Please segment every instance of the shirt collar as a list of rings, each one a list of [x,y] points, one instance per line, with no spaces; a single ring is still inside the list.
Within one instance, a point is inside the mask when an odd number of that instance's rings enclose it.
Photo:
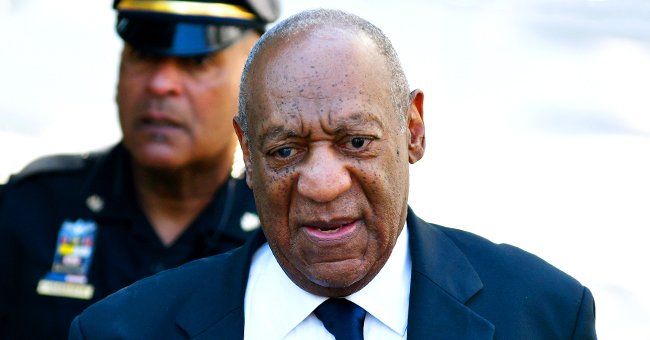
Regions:
[[[254,313],[250,310],[246,310],[246,324],[255,325],[255,329],[264,330],[264,337],[271,339],[282,339],[312,313],[314,309],[328,298],[318,296],[305,291],[296,285],[284,272],[273,255],[267,242],[254,254],[248,285],[246,291],[246,300],[255,301],[255,305],[248,303],[246,308],[255,309]],[[385,265],[371,282],[361,290],[347,297],[351,301],[362,307],[370,314],[397,333],[405,334],[407,326],[411,271],[411,261],[408,249],[408,232],[405,225],[390,256]],[[267,294],[269,287],[275,287],[273,294]],[[267,289],[261,289],[262,284]]]
[[[250,338],[282,339],[294,328],[299,324],[319,305],[327,298],[309,293],[297,286],[284,272],[270,250],[268,243],[265,243],[253,256],[251,269],[247,286],[245,300],[255,303],[246,303],[245,322],[246,333],[251,333]],[[263,330],[264,334],[257,334],[254,332]],[[269,287],[273,287],[273,291],[269,293]]]
[[[366,287],[346,298],[355,303],[363,308],[374,317],[398,334],[402,335],[406,332],[408,321],[408,313],[411,277],[411,261],[408,249],[408,231],[405,225],[388,260],[384,266],[373,280]]]

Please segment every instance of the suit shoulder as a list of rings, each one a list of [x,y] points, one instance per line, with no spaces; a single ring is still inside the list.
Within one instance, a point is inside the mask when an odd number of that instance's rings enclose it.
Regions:
[[[466,231],[438,226],[464,253],[481,273],[481,277],[495,275],[496,280],[508,277],[515,279],[523,279],[522,283],[527,282],[531,284],[545,282],[551,286],[557,284],[565,285],[581,291],[583,287],[577,280],[540,257],[513,245],[503,243],[497,244],[483,237]]]
[[[467,301],[467,305],[489,320],[505,334],[519,334],[514,338],[536,338],[541,334],[548,334],[547,338],[577,339],[595,339],[594,326],[595,305],[590,291],[574,278],[541,258],[517,247],[507,244],[497,244],[485,238],[466,231],[433,225],[443,234],[445,238],[459,249],[478,275],[482,288]],[[513,323],[513,319],[522,321]]]
[[[210,320],[223,316],[223,310],[230,312],[236,307],[241,308],[243,292],[246,277],[241,273],[248,268],[234,259],[233,251],[193,261],[179,267],[167,270],[139,281],[112,294],[87,308],[74,321],[73,330],[90,338],[98,336],[105,338],[165,338],[186,337],[188,334],[178,335],[181,329],[176,326],[179,317],[190,313],[192,320],[197,320],[196,313],[206,316]]]
[[[88,317],[94,318],[110,315],[121,315],[120,318],[128,320],[129,316],[147,312],[147,310],[173,310],[185,301],[199,287],[212,285],[228,272],[224,266],[228,263],[231,252],[216,255],[192,261],[175,268],[169,269],[138,281],[110,295],[89,307],[84,313]],[[138,301],[134,306],[133,301]]]
[[[105,299],[108,304],[113,301],[119,304],[122,300],[126,301],[135,296],[142,298],[149,296],[152,298],[160,297],[160,293],[182,287],[181,294],[175,294],[174,299],[183,299],[182,295],[192,291],[194,286],[200,285],[205,280],[211,280],[211,274],[222,272],[220,269],[227,260],[227,253],[192,261],[175,268],[169,269],[143,279],[137,281],[129,286],[124,288],[109,296]],[[196,280],[198,276],[202,280]]]

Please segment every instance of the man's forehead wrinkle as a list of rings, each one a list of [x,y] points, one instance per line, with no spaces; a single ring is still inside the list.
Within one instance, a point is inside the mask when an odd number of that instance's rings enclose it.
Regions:
[[[324,137],[319,131],[330,137],[344,135],[348,133],[376,133],[383,130],[389,122],[384,122],[382,118],[386,109],[376,93],[367,88],[368,74],[363,72],[364,66],[375,63],[375,59],[367,54],[367,39],[351,36],[349,32],[328,27],[319,29],[307,35],[291,37],[290,41],[281,41],[272,48],[273,52],[266,55],[265,63],[258,69],[263,76],[267,101],[267,124],[263,124],[259,141],[263,144],[292,137],[305,138],[312,138],[310,131]],[[354,60],[353,64],[343,62],[346,60]]]
[[[384,123],[376,114],[368,112],[355,112],[348,114],[339,115],[332,112],[330,112],[322,117],[321,122],[323,129],[333,134],[337,134],[354,129],[358,127],[365,128],[376,126],[380,128],[380,129],[384,127]]]
[[[260,144],[264,145],[270,142],[287,139],[287,138],[298,137],[302,135],[298,130],[290,126],[282,125],[278,125],[271,127],[265,132],[261,135]]]
[[[321,62],[310,62],[298,67],[294,66],[291,70],[284,67],[276,67],[268,70],[265,83],[269,84],[268,91],[276,98],[299,97],[310,99],[323,99],[328,97],[321,92],[330,87],[343,87],[347,84],[342,84],[340,74],[347,74],[352,71],[345,68],[330,66],[324,68]],[[283,86],[273,86],[273,84],[280,84]]]
[[[277,102],[278,107],[285,104],[289,101],[297,97],[300,97],[306,99],[316,99],[320,100],[329,98],[329,96],[319,91],[322,87],[321,85],[317,85],[310,83],[309,84],[296,86],[296,88],[272,88],[268,91],[274,98]]]
[[[282,115],[276,114],[270,127],[264,128],[260,136],[260,146],[275,142],[293,138],[312,138],[312,128],[320,129],[327,134],[334,136],[348,132],[353,131],[358,128],[365,129],[372,129],[374,128],[383,129],[385,125],[378,115],[370,112],[355,112],[348,114],[341,114],[333,112],[313,112],[311,123],[309,117],[296,113],[291,113]],[[314,123],[321,126],[312,126]]]

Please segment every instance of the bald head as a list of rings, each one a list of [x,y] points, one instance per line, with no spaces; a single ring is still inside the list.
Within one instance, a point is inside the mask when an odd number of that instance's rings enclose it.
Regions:
[[[275,258],[291,280],[302,289],[321,296],[346,296],[360,290],[373,279],[386,262],[405,223],[409,183],[409,164],[417,162],[424,153],[423,93],[415,89],[411,98],[406,80],[394,50],[380,30],[358,17],[338,11],[317,10],[302,13],[288,19],[269,31],[255,47],[247,62],[241,84],[239,115],[234,126],[242,147],[248,183],[252,189],[266,238]]]
[[[318,35],[325,39],[328,32],[346,32],[349,37],[356,37],[361,40],[367,40],[367,46],[380,57],[380,64],[374,66],[385,71],[384,83],[388,85],[388,99],[399,119],[399,129],[404,130],[406,119],[406,112],[410,103],[409,86],[396,52],[388,39],[381,30],[367,21],[357,16],[337,10],[318,9],[302,12],[286,19],[275,26],[261,38],[251,52],[245,66],[242,77],[239,100],[239,112],[236,118],[245,136],[249,137],[248,133],[249,115],[253,109],[252,105],[261,93],[253,91],[254,87],[264,83],[262,68],[266,68],[269,58],[281,53],[285,49],[291,49],[312,35]],[[323,49],[321,57],[329,57]],[[345,59],[339,63],[346,63]],[[331,39],[336,39],[333,34]]]

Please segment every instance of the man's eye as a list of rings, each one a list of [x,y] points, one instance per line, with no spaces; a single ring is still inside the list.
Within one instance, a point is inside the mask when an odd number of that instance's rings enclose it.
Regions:
[[[349,146],[350,146],[354,149],[361,149],[367,146],[371,141],[371,139],[364,137],[352,137],[348,142]]]
[[[293,148],[287,147],[283,147],[273,152],[273,155],[275,155],[281,158],[287,158],[291,156],[295,153],[295,150]]]
[[[196,56],[186,59],[186,63],[189,65],[196,67],[202,67],[207,66],[210,62],[210,56],[208,55],[202,55],[200,56]]]

